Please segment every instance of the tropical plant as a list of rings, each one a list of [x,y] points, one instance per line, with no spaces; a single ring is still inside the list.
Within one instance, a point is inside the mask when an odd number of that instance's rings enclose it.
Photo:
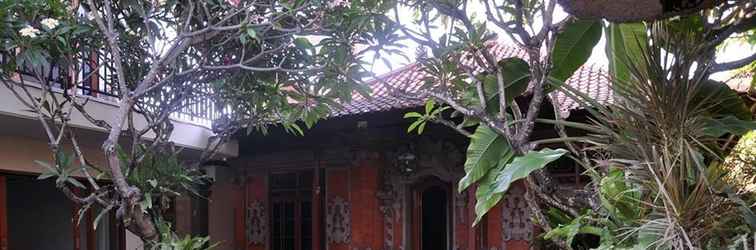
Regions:
[[[560,20],[554,12],[555,1],[399,1],[400,7],[395,10],[395,21],[413,24],[399,26],[402,33],[418,44],[418,62],[426,76],[419,92],[408,93],[397,87],[396,92],[407,96],[433,99],[424,113],[407,113],[404,118],[415,120],[408,130],[421,132],[427,122],[435,122],[448,127],[470,138],[465,167],[466,176],[457,184],[461,191],[476,184],[476,222],[503,197],[512,181],[523,179],[528,187],[527,197],[535,223],[548,231],[560,224],[550,223],[560,216],[566,226],[573,218],[586,226],[566,230],[559,226],[555,232],[578,232],[594,223],[594,217],[606,213],[594,211],[587,213],[583,209],[604,211],[601,205],[633,221],[642,210],[641,199],[647,193],[636,193],[634,185],[618,181],[626,178],[623,171],[609,165],[599,168],[595,167],[595,162],[604,163],[616,157],[610,149],[594,153],[585,149],[585,143],[598,143],[595,138],[570,137],[565,131],[567,126],[597,133],[613,131],[613,127],[606,128],[564,121],[557,112],[556,119],[542,119],[539,114],[548,92],[564,88],[564,81],[587,60],[603,33],[606,38],[610,72],[617,92],[617,99],[624,99],[623,92],[654,97],[655,103],[678,118],[693,109],[676,103],[681,101],[714,108],[705,110],[710,119],[694,118],[707,138],[716,141],[716,134],[739,134],[753,125],[743,119],[750,118],[750,112],[742,107],[742,101],[723,84],[708,80],[713,73],[740,68],[754,61],[756,54],[731,62],[716,62],[716,48],[735,33],[745,32],[753,28],[754,6],[746,1],[706,1],[672,10],[650,10],[642,13],[625,11],[621,6],[634,3],[581,3],[577,1],[558,1],[569,12],[581,17],[604,17],[611,21],[637,21],[633,23],[608,23],[594,19],[580,19],[570,15]],[[546,143],[561,143],[573,153],[569,156],[582,164],[594,181],[584,189],[573,193],[556,195],[551,191],[556,183],[543,168],[564,151],[536,151]],[[490,42],[499,34],[504,35],[527,55],[522,58],[495,58]],[[533,140],[531,135],[536,121],[554,125],[561,138]],[[566,240],[573,239],[553,232],[550,236],[560,248],[571,248]],[[689,78],[699,81],[674,95],[672,86],[682,85]],[[593,118],[599,121],[612,121],[608,111],[595,113]],[[399,13],[408,9],[416,15],[411,22],[399,17]],[[650,115],[662,111],[630,110],[639,112],[621,115]],[[634,83],[649,80],[655,83],[638,90]],[[710,158],[697,162],[685,154],[686,163],[711,163]],[[693,92],[714,94],[690,99]],[[657,66],[632,67],[639,61]],[[588,231],[607,236],[613,236],[593,228]],[[672,50],[670,56],[661,58],[661,51]],[[603,105],[586,100],[585,107]],[[659,4],[653,1],[643,1],[639,6]],[[649,50],[649,41],[653,41],[656,50]],[[697,141],[692,146],[699,147],[701,138],[693,137]],[[697,179],[713,174],[704,171]],[[634,135],[617,132],[617,137]],[[728,150],[717,150],[718,157]],[[669,64],[679,60],[686,64]],[[666,81],[676,84],[658,85]],[[722,117],[716,116],[726,113],[732,116]],[[634,126],[635,133],[644,133]],[[613,143],[604,141],[607,148]],[[715,123],[729,125],[717,127]],[[528,158],[540,161],[523,161]],[[450,107],[453,112],[443,112]],[[654,32],[653,39],[647,35]],[[672,112],[676,108],[686,108]]]
[[[724,163],[727,174],[726,179],[730,184],[741,188],[742,191],[749,193],[756,194],[756,131],[751,131],[740,138],[738,142],[734,147],[732,152],[727,157]]]
[[[600,207],[559,226],[547,234],[548,237],[560,237],[570,242],[579,233],[593,234],[600,237],[600,249],[723,249],[744,235],[751,235],[756,229],[756,218],[752,203],[724,178],[727,174],[724,160],[732,151],[726,135],[739,136],[756,128],[751,112],[741,98],[723,84],[708,79],[708,65],[712,65],[711,46],[700,36],[693,32],[697,16],[677,20],[648,23],[649,43],[636,36],[634,60],[625,60],[622,65],[628,74],[614,79],[615,104],[603,107],[565,85],[566,92],[594,107],[592,124],[583,127],[591,133],[583,150],[596,152],[607,157],[600,159],[587,159],[582,163],[588,167],[601,201]]]
[[[184,236],[183,238],[176,235],[171,229],[171,224],[161,220],[157,222],[161,235],[161,241],[153,245],[148,249],[153,250],[212,250],[219,244],[210,244],[210,237],[195,237],[188,235]]]

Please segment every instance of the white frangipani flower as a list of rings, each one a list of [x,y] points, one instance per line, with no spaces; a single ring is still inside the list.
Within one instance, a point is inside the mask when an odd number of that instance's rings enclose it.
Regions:
[[[266,20],[267,19],[263,16],[258,14],[254,14],[250,16],[251,23],[254,24],[260,24],[265,22]]]
[[[239,7],[241,0],[226,0],[227,3],[235,7]]]
[[[44,18],[40,23],[46,28],[50,30],[54,29],[59,25],[59,21],[55,19],[51,18]]]
[[[25,27],[18,31],[20,35],[23,36],[31,38],[36,38],[39,34],[40,32],[41,31],[31,26],[28,25]]]
[[[349,8],[351,4],[349,0],[334,0],[328,3],[328,7],[333,9],[334,8],[338,8],[340,7],[345,8]]]

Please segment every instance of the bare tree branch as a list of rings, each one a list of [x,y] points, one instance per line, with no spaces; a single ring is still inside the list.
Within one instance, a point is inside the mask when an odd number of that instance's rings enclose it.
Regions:
[[[748,57],[733,61],[729,62],[719,63],[712,65],[708,70],[712,73],[727,71],[740,68],[750,64],[756,60],[756,52]]]
[[[454,122],[441,118],[437,118],[429,120],[431,121],[440,124],[455,130],[456,131],[461,134],[468,138],[472,137],[472,133],[466,130],[461,126],[463,124],[455,124]]]

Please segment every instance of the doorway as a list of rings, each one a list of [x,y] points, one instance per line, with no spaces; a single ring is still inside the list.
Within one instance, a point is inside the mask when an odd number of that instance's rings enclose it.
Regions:
[[[313,171],[298,171],[294,172],[275,173],[271,175],[270,182],[270,191],[271,213],[270,222],[271,228],[270,232],[271,246],[270,250],[308,250],[312,249],[313,236],[312,227],[312,208],[313,186]]]
[[[450,207],[451,201],[451,184],[442,181],[434,177],[425,179],[413,187],[413,214],[412,219],[413,249],[418,250],[441,250],[450,249],[451,241],[451,223],[452,216]]]
[[[115,217],[115,212],[107,212],[98,222],[96,230],[93,225],[102,208],[94,206],[87,212],[83,214],[80,221],[77,217],[80,209],[61,192],[51,180],[38,180],[35,176],[15,175],[0,175],[0,218],[0,246],[0,250],[11,249],[36,249],[41,250],[56,249],[91,250],[125,249],[123,235],[124,229]],[[75,188],[74,192],[85,192]]]

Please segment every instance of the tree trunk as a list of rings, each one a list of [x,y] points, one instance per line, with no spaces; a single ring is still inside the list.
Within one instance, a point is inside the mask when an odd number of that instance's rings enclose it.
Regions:
[[[708,9],[717,5],[719,1],[711,0],[557,0],[565,11],[581,19],[594,19],[603,18],[615,22],[629,22],[652,21],[679,15],[685,15],[697,12],[704,9]]]

